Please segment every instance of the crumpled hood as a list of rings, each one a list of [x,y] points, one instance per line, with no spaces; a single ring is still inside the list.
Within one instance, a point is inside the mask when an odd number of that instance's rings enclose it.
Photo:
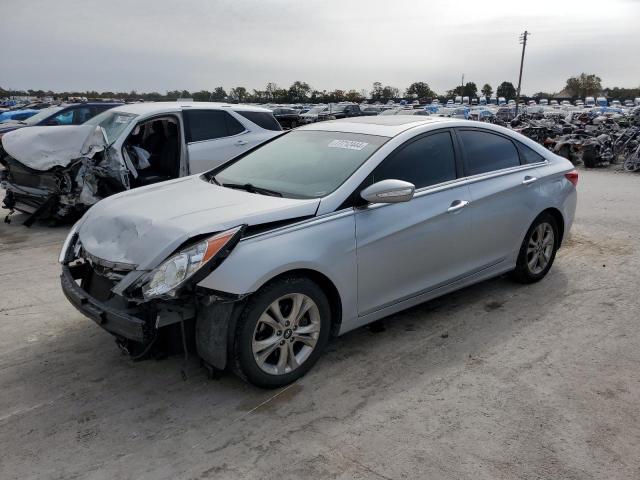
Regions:
[[[106,261],[137,265],[140,270],[154,268],[188,239],[197,235],[222,231],[243,224],[252,225],[314,215],[319,203],[318,199],[299,200],[267,196],[218,186],[209,183],[197,175],[127,191],[104,199],[91,208],[83,217],[78,232],[80,241],[84,249],[93,255]]]
[[[45,171],[57,166],[67,166],[73,160],[83,157],[91,158],[97,152],[105,149],[105,141],[100,127],[92,125],[75,125],[73,126],[35,126],[27,128],[22,128],[7,133],[2,136],[2,145],[5,151],[19,162],[28,167],[37,170]]]

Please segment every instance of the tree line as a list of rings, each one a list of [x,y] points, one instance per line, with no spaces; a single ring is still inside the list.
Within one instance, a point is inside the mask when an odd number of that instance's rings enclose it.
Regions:
[[[186,90],[172,90],[163,94],[158,92],[138,92],[134,90],[129,92],[95,91],[74,91],[56,92],[49,90],[13,90],[0,88],[0,97],[25,96],[43,97],[48,96],[58,99],[65,99],[69,97],[85,97],[89,99],[111,99],[157,101],[167,101],[190,98],[196,101],[223,101],[243,103],[330,103],[347,101],[359,103],[365,101],[386,103],[390,100],[397,101],[402,99],[428,101],[436,98],[443,102],[456,96],[467,96],[474,99],[480,95],[491,98],[495,90],[486,82],[479,91],[475,82],[468,82],[450,89],[443,94],[439,94],[432,90],[427,82],[414,82],[403,91],[393,86],[384,85],[380,82],[374,82],[370,91],[350,89],[346,90],[338,89],[330,91],[313,89],[307,82],[296,81],[286,89],[270,81],[263,90],[257,89],[249,90],[242,86],[233,87],[228,91],[219,85],[211,90],[190,91]],[[527,98],[552,98],[557,95],[566,98],[576,99],[588,96],[604,95],[610,98],[624,99],[640,97],[640,88],[602,88],[601,78],[594,74],[583,73],[566,80],[565,86],[559,93],[547,92],[539,92]],[[516,89],[510,81],[504,81],[497,86],[495,96],[510,99],[516,99]]]

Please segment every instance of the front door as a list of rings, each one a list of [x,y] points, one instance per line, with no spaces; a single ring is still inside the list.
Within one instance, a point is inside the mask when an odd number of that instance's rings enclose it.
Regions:
[[[467,243],[470,235],[470,218],[467,206],[470,198],[468,186],[457,184],[456,157],[451,134],[447,129],[414,139],[384,160],[372,173],[371,183],[386,179],[396,179],[412,182],[417,188],[413,199],[405,203],[369,205],[358,209],[355,215],[358,271],[358,308],[360,317],[364,315],[448,283],[465,275],[468,269]]]

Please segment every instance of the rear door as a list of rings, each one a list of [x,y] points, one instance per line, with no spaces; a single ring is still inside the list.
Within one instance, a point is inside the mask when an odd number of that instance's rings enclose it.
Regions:
[[[249,131],[242,124],[226,111],[206,109],[183,109],[183,119],[184,117],[190,174],[203,172],[215,167],[245,151],[251,146],[249,138],[243,135]]]
[[[435,288],[463,276],[467,270],[466,242],[470,234],[470,215],[465,207],[470,198],[468,186],[457,181],[456,154],[450,130],[441,130],[409,141],[384,160],[373,172],[369,183],[390,179],[404,180],[414,184],[417,189],[413,199],[405,203],[369,205],[356,210],[356,230],[358,273],[358,309],[361,316]]]
[[[461,128],[455,130],[463,151],[465,176],[470,180],[469,185],[471,197],[470,211],[472,224],[472,233],[468,242],[474,271],[512,261],[520,246],[525,233],[534,217],[539,198],[539,173],[534,162],[528,165],[525,160],[521,160],[517,144],[507,136],[479,128]]]

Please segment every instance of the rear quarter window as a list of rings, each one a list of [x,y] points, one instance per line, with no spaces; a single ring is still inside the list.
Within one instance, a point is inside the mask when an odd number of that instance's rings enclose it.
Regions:
[[[266,112],[238,111],[234,111],[237,113],[252,122],[264,129],[275,131],[281,131],[282,129],[280,125],[275,118],[272,113]]]
[[[545,158],[527,146],[519,142],[516,143],[518,148],[520,155],[521,160],[523,164],[529,164],[541,162],[545,160]]]

